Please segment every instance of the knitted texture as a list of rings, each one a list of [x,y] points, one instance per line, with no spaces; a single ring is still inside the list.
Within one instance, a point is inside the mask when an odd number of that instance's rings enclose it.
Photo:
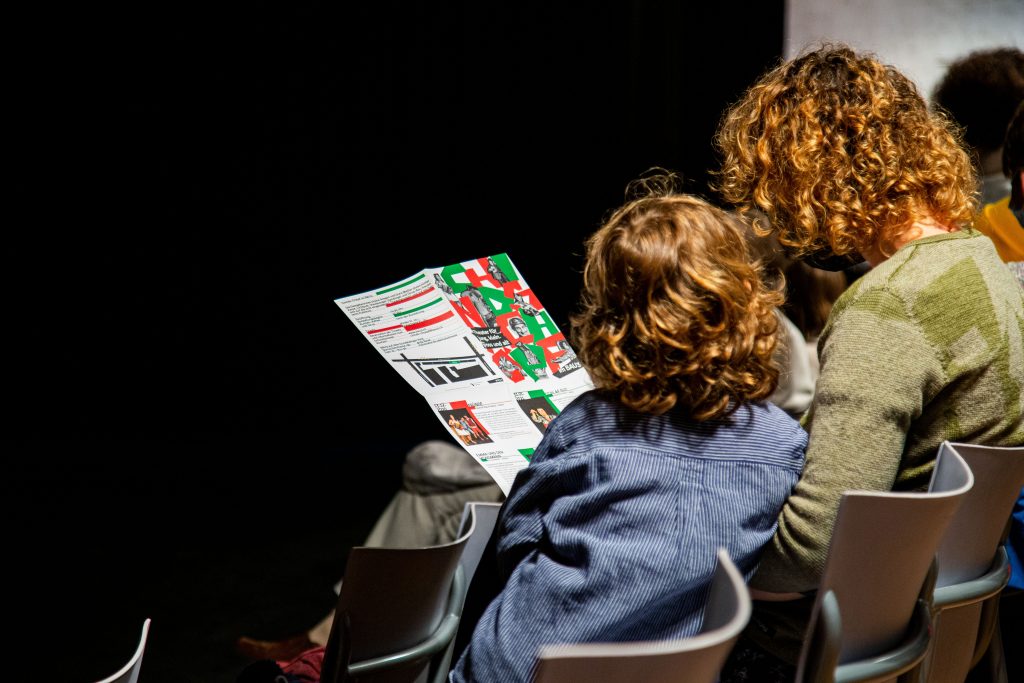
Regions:
[[[847,490],[919,490],[927,487],[939,445],[945,440],[1000,446],[1023,444],[1022,395],[1024,384],[1024,292],[999,258],[990,240],[977,232],[957,232],[914,240],[859,280],[837,300],[819,343],[821,370],[814,401],[804,424],[810,434],[804,473],[781,513],[777,532],[766,548],[752,586],[775,592],[804,592],[815,588],[822,574],[841,494]],[[760,635],[778,639],[779,624],[768,625],[761,618]],[[760,615],[785,612],[787,608],[765,606]],[[778,648],[751,632],[763,645],[782,655]]]

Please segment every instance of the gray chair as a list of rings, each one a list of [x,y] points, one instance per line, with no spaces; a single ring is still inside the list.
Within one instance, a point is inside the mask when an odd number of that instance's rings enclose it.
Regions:
[[[461,615],[467,592],[478,567],[489,540],[496,526],[501,507],[501,503],[477,502],[466,503],[459,533],[460,537],[468,535],[468,539],[465,545],[460,562],[460,567],[464,579],[462,592],[453,608]],[[456,642],[453,636],[444,655],[432,670],[431,681],[443,681],[447,679]]]
[[[867,492],[851,491],[842,496],[822,581],[819,587],[798,668],[796,681],[819,683],[888,680],[916,668],[926,654],[930,635],[930,600],[934,577],[935,555],[948,524],[974,482],[971,470],[956,451],[942,450],[937,459],[932,489],[926,493]]]
[[[151,620],[146,618],[143,625],[140,639],[136,649],[133,655],[127,663],[117,672],[112,675],[97,682],[98,683],[137,683],[141,668],[143,655],[146,647]]]
[[[975,478],[974,488],[969,492],[946,531],[938,552],[938,574],[933,601],[934,620],[932,646],[922,668],[926,683],[963,683],[972,667],[988,653],[993,680],[1006,681],[1006,674],[997,622],[998,596],[1009,580],[1009,562],[1002,543],[1007,523],[1024,482],[1024,447],[1007,448],[945,442],[940,449],[958,452],[971,468]]]
[[[356,547],[350,552],[336,610],[336,614],[324,655],[321,673],[322,683],[340,683],[354,680],[399,683],[446,680],[451,653],[451,644],[459,623],[467,584],[464,553],[471,540],[475,549],[481,535],[485,544],[497,517],[487,504],[468,503],[465,509],[460,536],[451,543],[419,548]],[[476,560],[472,562],[474,571],[481,551],[477,551]]]
[[[650,642],[545,646],[540,650],[534,675],[535,683],[578,683],[598,681],[626,681],[640,683],[676,683],[683,681],[694,683],[712,683],[717,680],[721,668],[740,633],[750,620],[751,602],[743,577],[723,549],[718,552],[718,565],[714,575],[700,633],[693,637],[666,641]]]
[[[498,520],[502,504],[490,502],[469,502],[465,506],[459,534],[461,536],[471,531],[460,561],[467,585],[472,581],[485,549]]]

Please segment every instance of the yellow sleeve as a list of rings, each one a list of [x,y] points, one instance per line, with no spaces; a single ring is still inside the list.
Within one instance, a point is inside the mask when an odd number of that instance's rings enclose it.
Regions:
[[[977,230],[990,238],[993,242],[1001,259],[1005,262],[1024,261],[1024,229],[1009,208],[1009,195],[1000,201],[985,205],[977,216],[974,225]]]

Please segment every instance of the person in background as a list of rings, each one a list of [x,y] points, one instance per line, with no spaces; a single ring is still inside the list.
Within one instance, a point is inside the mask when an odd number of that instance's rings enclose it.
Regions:
[[[1015,235],[1021,246],[1018,254],[1008,259],[1004,251],[999,252],[1024,288],[1024,101],[1018,107],[1007,131],[1003,147],[1003,172],[1011,181],[1010,196],[993,205],[986,206],[978,221],[988,220],[994,229],[989,234]],[[1004,644],[1021,642],[1024,629],[1024,489],[1013,510],[1007,544],[1007,549],[1012,567],[1010,582],[1000,601],[1000,622],[1002,626]],[[1017,648],[1004,648],[1006,652],[1006,663],[1011,679],[1024,670],[1024,656]]]
[[[778,385],[769,400],[794,417],[799,419],[811,405],[818,373],[817,340],[833,303],[846,287],[847,279],[843,273],[822,271],[811,267],[787,255],[774,235],[757,235],[748,223],[746,234],[752,253],[764,266],[767,278],[772,282],[785,281],[785,303],[777,310],[784,332],[775,353],[775,360],[781,370]]]
[[[860,275],[851,271],[828,271],[814,268],[799,260],[793,259],[783,269],[786,285],[786,300],[781,310],[800,332],[807,351],[811,374],[816,382],[820,370],[818,362],[817,345],[820,334],[824,328],[833,305],[842,293]]]
[[[551,422],[527,469],[518,474],[498,520],[496,547],[498,593],[483,610],[450,676],[450,681],[528,681],[540,646],[548,644],[656,640],[694,635],[699,629],[718,547],[724,547],[744,574],[753,572],[762,546],[773,534],[777,513],[800,473],[806,436],[797,423],[767,400],[776,386],[778,371],[772,359],[780,329],[775,310],[783,297],[764,283],[759,264],[749,255],[741,220],[693,196],[672,194],[669,178],[649,178],[643,195],[617,210],[587,242],[582,312],[572,318],[574,346],[597,388],[576,398]]]
[[[465,505],[470,502],[500,502],[505,499],[502,491],[483,467],[463,449],[443,441],[429,440],[417,445],[407,453],[403,465],[401,486],[377,520],[363,544],[369,547],[421,547],[448,543],[456,539],[461,523]],[[248,660],[293,660],[305,651],[326,645],[335,614],[332,608],[326,617],[306,631],[278,640],[261,640],[242,635],[235,642],[235,650]],[[340,581],[334,590],[340,592]]]
[[[933,93],[933,105],[948,115],[964,129],[964,139],[971,149],[976,169],[980,175],[979,186],[982,205],[998,201],[1009,193],[1009,186],[1001,171],[1001,150],[1005,133],[1015,110],[1024,97],[1024,52],[1011,46],[974,52],[950,65]]]
[[[968,229],[976,211],[974,170],[955,127],[945,116],[931,112],[911,81],[894,68],[844,46],[825,46],[782,64],[762,76],[724,116],[715,140],[723,160],[717,183],[720,194],[743,211],[758,210],[757,230],[775,234],[782,246],[805,261],[832,268],[848,267],[852,260],[866,260],[872,267],[836,300],[818,343],[820,372],[812,405],[803,422],[810,435],[805,467],[751,583],[758,599],[750,625],[731,657],[722,680],[792,680],[812,600],[802,594],[815,590],[821,577],[841,495],[846,490],[925,490],[942,440],[1004,446],[1024,443],[1021,394],[1024,380],[1024,293],[1000,260],[989,238]]]
[[[1007,129],[1002,151],[1002,170],[1010,185],[1006,195],[998,201],[985,205],[975,221],[975,227],[992,239],[1000,256],[1014,273],[1020,283],[1024,286],[1024,188],[1024,101],[1022,99]]]

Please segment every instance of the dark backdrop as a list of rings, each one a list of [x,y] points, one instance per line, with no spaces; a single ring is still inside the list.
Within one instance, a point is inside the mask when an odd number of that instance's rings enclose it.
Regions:
[[[423,438],[449,438],[419,397],[378,356],[331,301],[335,298],[395,281],[421,269],[506,250],[563,328],[577,296],[583,240],[622,199],[625,183],[653,165],[678,170],[690,191],[704,195],[714,158],[710,140],[722,109],[781,54],[783,3],[610,2],[606,3],[375,2],[355,5],[282,3],[275,8],[133,4],[120,7],[19,10],[10,21],[14,57],[6,107],[13,199],[3,257],[7,350],[4,430],[7,498],[12,502],[13,556],[21,558],[22,623],[35,627],[71,600],[86,624],[102,611],[121,617],[154,612],[138,577],[161,572],[171,594],[180,560],[261,544],[275,546],[309,528],[348,532],[357,543],[396,487],[403,452]],[[134,559],[105,570],[103,556],[121,552]]]

